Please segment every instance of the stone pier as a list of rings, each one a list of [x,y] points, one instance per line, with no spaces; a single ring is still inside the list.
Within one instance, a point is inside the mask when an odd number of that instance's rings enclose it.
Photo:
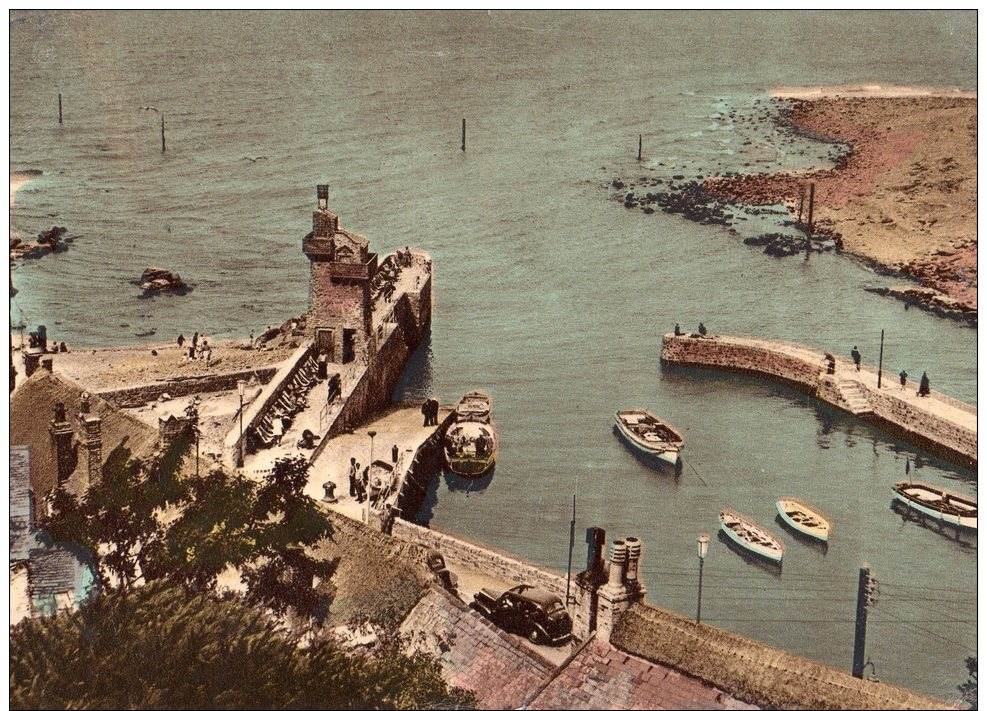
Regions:
[[[833,373],[828,372],[826,353],[801,344],[783,341],[722,335],[699,337],[689,334],[678,336],[670,333],[664,335],[661,359],[663,364],[702,367],[756,375],[783,383],[857,416],[917,446],[974,471],[977,467],[977,408],[934,391],[928,397],[918,397],[916,382],[910,382],[902,389],[897,376],[883,371],[881,389],[877,387],[878,370],[863,364],[859,372],[850,360],[832,355]]]

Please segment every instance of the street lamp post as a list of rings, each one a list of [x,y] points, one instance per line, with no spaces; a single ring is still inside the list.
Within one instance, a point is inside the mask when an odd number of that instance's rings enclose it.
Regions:
[[[705,533],[701,533],[697,539],[697,549],[699,561],[699,577],[696,621],[698,625],[701,620],[702,581],[704,560],[708,551],[709,539],[709,535]]]
[[[370,478],[372,474],[374,438],[378,432],[371,430],[367,433],[370,438],[370,457],[367,472],[368,473],[367,480],[365,484],[366,489],[365,493],[366,497],[366,523],[370,525],[370,515],[371,501],[370,494],[371,482]]]
[[[244,452],[243,429],[243,401],[245,393],[246,384],[246,380],[237,380],[237,388],[239,396],[239,443],[237,467],[242,468],[244,464]]]

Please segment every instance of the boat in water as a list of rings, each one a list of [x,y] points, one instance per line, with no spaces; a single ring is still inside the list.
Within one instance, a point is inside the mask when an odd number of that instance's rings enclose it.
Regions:
[[[977,531],[977,501],[966,495],[950,491],[927,483],[903,481],[893,487],[894,499],[915,510],[931,518],[971,531]]]
[[[822,542],[826,543],[833,528],[832,522],[820,511],[807,503],[798,499],[787,497],[783,497],[776,502],[776,507],[782,521],[794,531]]]
[[[783,543],[759,524],[753,520],[731,509],[727,508],[720,511],[720,526],[727,537],[741,548],[773,563],[781,564],[785,549]]]
[[[444,451],[447,468],[454,473],[467,478],[480,478],[492,471],[496,462],[499,440],[499,433],[491,418],[492,400],[488,394],[482,391],[473,391],[465,394],[457,406],[455,413],[455,422],[450,425],[444,438]]]
[[[678,463],[684,443],[684,437],[671,426],[646,409],[637,408],[633,409],[618,410],[615,414],[615,428],[620,435],[638,451],[655,457],[660,460],[673,465]]]

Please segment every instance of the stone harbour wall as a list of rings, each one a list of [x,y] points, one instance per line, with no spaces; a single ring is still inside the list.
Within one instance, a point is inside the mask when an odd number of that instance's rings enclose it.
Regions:
[[[236,389],[237,381],[255,378],[264,385],[271,381],[278,369],[273,366],[199,376],[180,377],[151,384],[118,389],[107,389],[94,393],[117,407],[138,407],[159,399],[165,392],[174,398],[205,392],[213,392]]]
[[[977,463],[977,435],[975,424],[964,427],[965,422],[975,423],[976,407],[934,392],[927,398],[917,399],[914,382],[903,393],[899,390],[896,377],[884,373],[885,387],[879,390],[854,377],[855,369],[847,359],[837,358],[836,375],[822,375],[824,352],[791,342],[721,336],[697,338],[665,334],[661,358],[664,364],[703,367],[756,375],[780,382],[853,414],[915,445],[975,471]],[[872,377],[877,369],[865,366],[861,369]],[[847,392],[858,399],[855,404],[848,399]],[[840,376],[851,372],[849,377]]]

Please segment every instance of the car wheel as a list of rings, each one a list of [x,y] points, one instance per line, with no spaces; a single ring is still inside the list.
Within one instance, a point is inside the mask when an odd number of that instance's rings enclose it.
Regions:
[[[528,636],[529,641],[537,644],[540,640],[540,635],[537,628],[532,628]]]

